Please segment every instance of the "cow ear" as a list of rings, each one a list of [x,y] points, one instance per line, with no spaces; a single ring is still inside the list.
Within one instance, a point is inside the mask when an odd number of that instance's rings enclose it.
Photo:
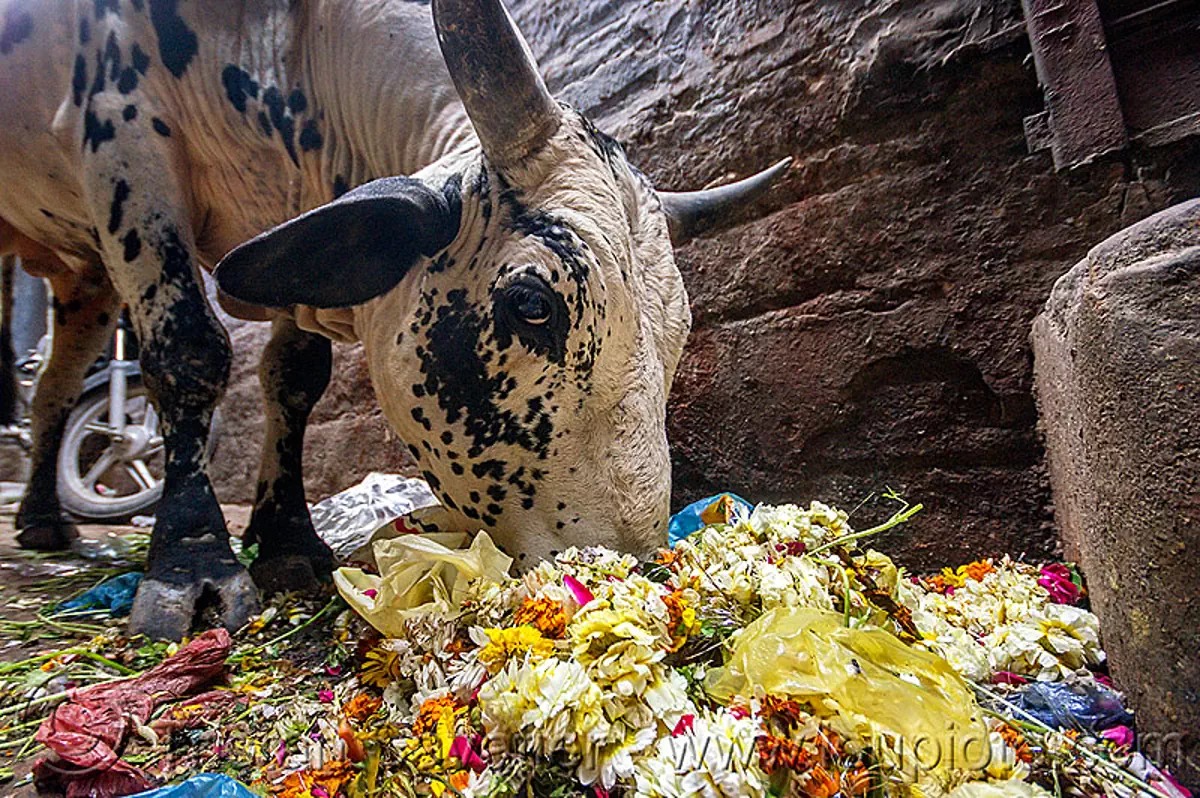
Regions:
[[[213,272],[221,291],[239,302],[274,308],[302,305],[325,309],[357,306],[392,289],[422,256],[429,257],[448,247],[458,232],[461,215],[461,197],[456,180],[439,190],[410,177],[390,177],[370,182],[329,203],[278,226],[231,250]]]

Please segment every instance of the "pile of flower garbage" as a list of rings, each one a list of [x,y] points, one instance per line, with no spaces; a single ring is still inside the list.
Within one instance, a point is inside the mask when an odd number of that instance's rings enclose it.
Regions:
[[[691,532],[645,561],[602,548],[569,549],[518,577],[509,576],[510,559],[487,536],[407,535],[374,542],[370,566],[336,571],[337,595],[320,608],[287,596],[232,640],[215,631],[163,652],[158,664],[120,681],[62,691],[40,706],[58,708],[43,721],[32,710],[10,715],[51,751],[34,769],[38,780],[64,782],[66,794],[122,794],[204,773],[213,774],[153,793],[160,798],[252,794],[307,798],[387,796],[741,796],[1023,798],[1051,795],[1186,798],[1188,792],[1136,749],[1132,718],[1105,676],[1099,626],[1072,568],[985,560],[930,576],[912,576],[869,545],[873,536],[907,520],[920,508],[904,505],[883,525],[856,533],[844,512],[821,504],[751,507],[728,495],[692,509]],[[69,719],[101,710],[115,683],[135,689],[139,679],[156,686],[155,698],[125,710],[126,725],[89,749]],[[36,678],[81,660],[52,655],[25,670],[0,665],[0,686],[29,704],[51,696]],[[121,662],[119,651],[134,644],[110,633],[73,647],[90,667]],[[196,668],[218,651],[226,669],[220,677]],[[105,768],[77,768],[79,749]]]

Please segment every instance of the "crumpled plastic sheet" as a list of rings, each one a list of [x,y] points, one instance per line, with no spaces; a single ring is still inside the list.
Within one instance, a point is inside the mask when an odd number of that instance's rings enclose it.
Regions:
[[[159,788],[137,794],[131,798],[259,798],[249,788],[225,774],[197,774],[178,784]]]
[[[425,480],[384,473],[371,473],[359,483],[312,506],[311,515],[317,535],[328,544],[338,558],[344,561],[354,559],[357,552],[369,544],[381,529],[401,518],[419,512],[441,507]]]
[[[1134,717],[1125,707],[1120,693],[1098,682],[1032,682],[1014,693],[1005,696],[1004,701],[1023,710],[1051,728],[1072,729],[1089,732],[1098,731],[1121,725],[1132,725]]]
[[[480,530],[467,548],[462,548],[468,536],[461,533],[440,533],[414,534],[386,540],[377,540],[373,545],[379,576],[373,575],[356,568],[340,567],[333,575],[334,584],[346,602],[381,633],[390,637],[403,637],[406,633],[404,622],[410,616],[432,611],[447,614],[454,612],[461,602],[460,595],[470,580],[481,577],[498,582],[506,578],[513,559],[499,550],[486,532]]]
[[[144,725],[157,705],[179,699],[211,682],[222,674],[232,643],[229,633],[221,628],[203,633],[162,663],[137,677],[75,690],[39,727],[35,738],[54,754],[35,763],[34,773],[39,789],[49,788],[65,793],[66,798],[118,798],[146,790],[152,785],[139,769],[123,761],[117,753],[126,737],[138,726]]]
[[[692,503],[671,517],[668,528],[668,542],[672,548],[681,540],[710,524],[729,523],[739,513],[747,514],[753,510],[753,505],[741,497],[731,493],[721,493]]]
[[[765,693],[794,696],[821,703],[867,737],[889,743],[892,755],[901,759],[901,770],[936,772],[955,767],[967,769],[984,766],[989,753],[988,732],[979,719],[979,708],[970,689],[948,663],[935,655],[912,648],[883,628],[846,628],[841,614],[809,608],[793,607],[772,609],[748,626],[737,639],[734,649],[724,666],[708,672],[705,691],[724,704],[733,696],[751,697]]]
[[[142,573],[128,573],[107,580],[77,597],[61,604],[56,608],[57,612],[86,609],[107,609],[114,618],[129,615],[138,586],[142,579]]]

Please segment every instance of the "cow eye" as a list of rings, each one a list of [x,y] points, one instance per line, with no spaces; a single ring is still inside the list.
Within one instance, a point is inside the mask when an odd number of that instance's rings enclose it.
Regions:
[[[527,324],[539,326],[545,324],[552,318],[553,306],[549,294],[551,290],[542,280],[531,275],[526,275],[504,289],[504,298],[515,317]]]

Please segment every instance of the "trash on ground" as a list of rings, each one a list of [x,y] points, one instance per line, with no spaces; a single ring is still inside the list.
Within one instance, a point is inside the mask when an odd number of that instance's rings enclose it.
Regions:
[[[228,631],[218,629],[203,633],[172,656],[139,676],[69,691],[66,699],[38,728],[35,739],[53,752],[51,756],[39,760],[34,767],[35,781],[42,787],[56,788],[69,797],[105,798],[128,795],[152,787],[151,782],[137,767],[122,759],[118,753],[130,733],[154,735],[153,731],[143,732],[155,706],[180,699],[214,680],[222,673],[232,643]]]
[[[181,783],[151,798],[200,798],[209,773],[229,777],[219,798],[265,795],[293,798],[392,796],[567,796],[648,798],[683,795],[828,798],[1188,798],[1166,771],[1136,751],[1136,727],[1108,685],[1097,623],[1074,569],[1056,563],[1041,569],[1006,559],[982,560],[928,575],[912,575],[870,545],[873,536],[909,519],[920,508],[903,504],[887,523],[856,532],[846,513],[822,504],[749,507],[732,495],[699,503],[673,529],[690,529],[646,561],[601,548],[570,548],[515,579],[488,535],[380,533],[377,515],[350,534],[371,566],[341,568],[327,603],[281,595],[233,639],[222,683],[189,700],[122,706],[120,738],[95,723],[78,740],[95,741],[118,789],[129,790],[134,773],[147,785]],[[0,669],[0,711],[0,750],[17,761],[30,755],[59,716],[70,718],[80,694],[140,682],[187,648],[123,637],[119,620],[75,628],[70,645]]]
[[[132,572],[107,580],[80,595],[57,606],[56,611],[61,611],[105,609],[114,617],[127,616],[131,610],[135,595],[142,578],[142,573]]]
[[[257,794],[244,785],[226,775],[205,773],[196,775],[179,784],[139,793],[132,798],[257,798]]]

